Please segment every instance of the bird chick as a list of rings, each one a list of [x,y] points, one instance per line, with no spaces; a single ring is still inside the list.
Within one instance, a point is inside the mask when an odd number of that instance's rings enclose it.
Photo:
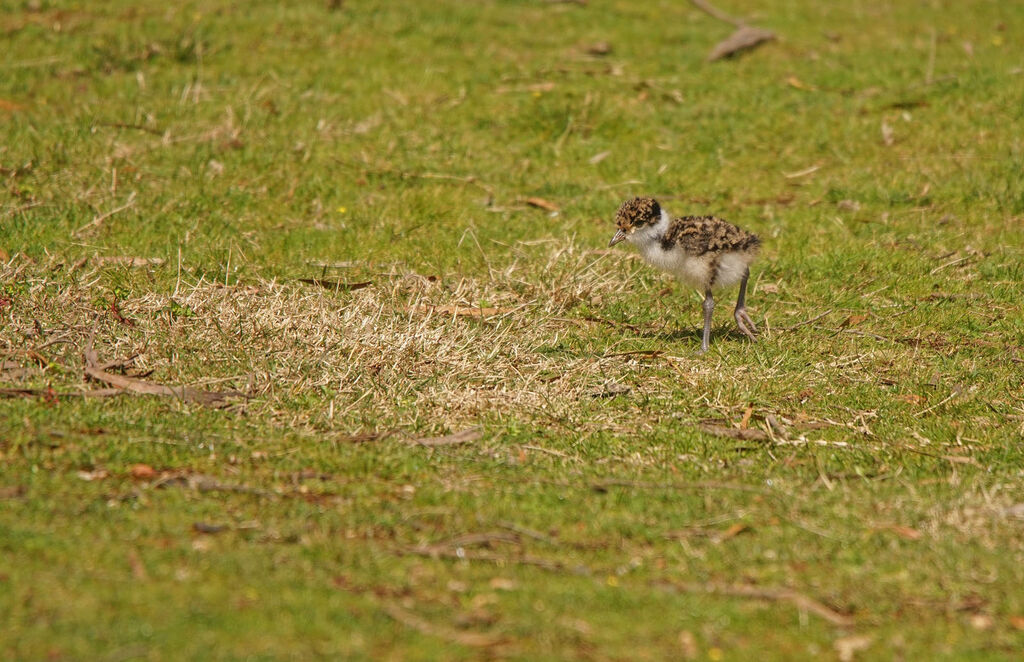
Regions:
[[[688,216],[672,219],[654,198],[636,197],[622,203],[616,214],[617,231],[609,243],[609,247],[626,240],[633,244],[648,263],[670,273],[683,282],[704,292],[704,322],[701,353],[708,351],[714,302],[712,291],[740,283],[740,289],[733,316],[740,331],[755,343],[757,328],[746,312],[745,297],[750,265],[756,256],[760,245],[759,237],[714,216]]]

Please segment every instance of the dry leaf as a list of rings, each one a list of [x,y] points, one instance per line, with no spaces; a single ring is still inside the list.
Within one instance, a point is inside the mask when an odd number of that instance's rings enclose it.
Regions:
[[[926,398],[922,396],[914,394],[901,394],[896,396],[896,399],[902,402],[915,405],[920,405],[926,403]]]
[[[12,112],[17,111],[24,109],[23,105],[9,100],[0,98],[0,111]]]
[[[888,123],[883,120],[881,124],[881,132],[883,143],[887,146],[891,146],[894,142],[894,133],[892,127]]]
[[[837,652],[840,662],[852,662],[856,653],[863,651],[869,648],[873,642],[873,637],[866,635],[854,635],[835,639],[834,646]]]
[[[514,580],[499,577],[495,577],[490,580],[489,585],[492,589],[504,591],[508,591],[515,590],[518,585]]]
[[[600,41],[586,47],[586,52],[591,55],[600,56],[604,56],[610,54],[612,51],[612,47],[610,43],[605,41]]]
[[[537,93],[546,92],[555,89],[556,85],[554,82],[547,81],[545,82],[537,83],[524,86],[514,87],[507,87],[503,86],[496,89],[496,93],[523,92],[523,91]]]
[[[25,487],[20,485],[15,485],[11,486],[4,486],[0,487],[0,499],[11,499],[18,498],[24,495],[27,491]]]
[[[145,479],[154,477],[157,473],[152,467],[146,464],[135,464],[130,467],[130,475],[134,478]]]
[[[1009,618],[1010,625],[1014,628],[1018,630],[1024,630],[1024,616],[1016,615]]]
[[[840,328],[846,328],[855,326],[863,322],[869,318],[869,314],[853,314],[848,317],[840,324]]]
[[[149,579],[145,566],[138,553],[135,549],[129,549],[128,554],[128,560],[132,573],[133,578],[138,581],[145,581]]]
[[[605,383],[602,387],[588,392],[589,395],[594,398],[607,397],[614,397],[620,395],[625,395],[631,393],[631,388],[627,386],[612,381]]]
[[[747,532],[752,530],[748,524],[736,523],[729,527],[714,539],[716,543],[720,543],[730,539],[742,533]]]
[[[753,412],[753,406],[752,404],[747,407],[741,420],[739,427],[742,430],[747,430],[751,416]]]
[[[678,637],[682,658],[685,660],[697,660],[699,655],[696,637],[689,630],[684,630],[679,633]]]
[[[880,528],[880,530],[890,531],[907,540],[918,540],[922,538],[923,534],[918,530],[907,526],[899,525],[888,525]]]
[[[730,36],[715,46],[706,59],[710,62],[729,57],[746,50],[752,49],[761,44],[775,38],[775,34],[768,30],[744,25],[735,30]]]
[[[550,211],[559,211],[560,208],[555,204],[549,201],[539,197],[528,197],[525,201],[528,205]]]
[[[105,479],[110,474],[104,469],[98,469],[91,471],[82,470],[77,472],[77,476],[82,480],[88,482]]]
[[[801,80],[794,76],[790,76],[786,78],[786,83],[790,86],[797,89],[808,91],[813,91],[817,88],[804,83]]]

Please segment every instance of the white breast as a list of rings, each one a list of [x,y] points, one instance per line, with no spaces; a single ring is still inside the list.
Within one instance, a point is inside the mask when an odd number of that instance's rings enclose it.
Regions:
[[[652,265],[668,272],[686,284],[698,289],[703,290],[711,280],[711,256],[708,255],[697,257],[687,255],[681,248],[667,251],[662,249],[660,241],[652,241],[639,246],[641,255]]]
[[[715,260],[715,256],[711,254],[696,256],[689,255],[678,245],[671,250],[665,251],[661,245],[661,238],[667,230],[671,218],[663,209],[661,218],[658,223],[646,226],[629,236],[630,242],[636,245],[642,257],[650,264],[670,273],[682,282],[703,292],[709,285],[714,276],[714,287],[727,287],[741,281],[753,256],[747,252],[727,252],[719,254],[716,268],[718,274],[712,273],[712,264]]]

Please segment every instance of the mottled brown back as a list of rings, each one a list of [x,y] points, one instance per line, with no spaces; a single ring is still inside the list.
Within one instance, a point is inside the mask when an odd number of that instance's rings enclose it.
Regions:
[[[673,220],[661,241],[662,248],[668,250],[678,245],[682,246],[687,254],[699,256],[709,252],[736,251],[756,251],[760,245],[759,237],[715,216],[686,216]]]

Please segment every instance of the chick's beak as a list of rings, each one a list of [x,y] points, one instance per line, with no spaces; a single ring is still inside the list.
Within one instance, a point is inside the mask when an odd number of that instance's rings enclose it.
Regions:
[[[626,239],[627,235],[625,231],[620,228],[615,234],[611,240],[608,245],[610,247]]]

